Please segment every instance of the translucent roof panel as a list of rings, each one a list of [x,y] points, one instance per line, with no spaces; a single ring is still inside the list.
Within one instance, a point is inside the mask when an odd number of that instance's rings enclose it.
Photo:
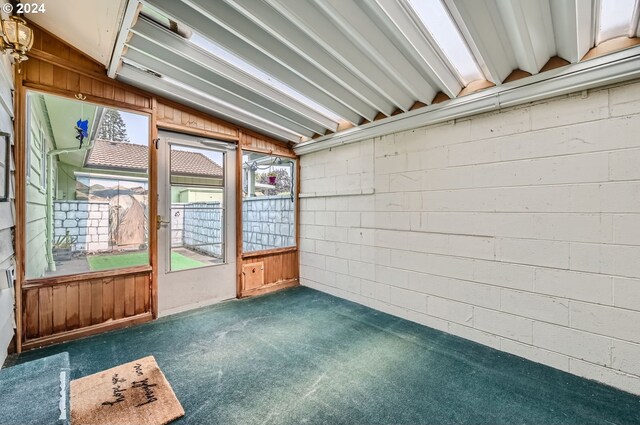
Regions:
[[[600,8],[598,18],[598,23],[597,44],[610,39],[627,35],[629,31],[636,1],[634,0],[600,0]]]
[[[295,90],[252,65],[243,59],[230,52],[223,47],[207,39],[194,31],[190,39],[191,42],[209,53],[214,55],[241,70],[257,78],[290,97],[307,106],[316,110],[321,114],[337,123],[344,121],[344,119],[326,108]]]
[[[441,0],[407,0],[433,38],[460,76],[465,85],[474,80],[485,79],[485,77],[480,69],[462,35]]]
[[[266,120],[218,98],[172,78],[166,76],[162,76],[161,79],[174,86],[206,99],[210,100],[215,103],[222,105],[224,107],[249,117],[253,120],[265,123],[282,130],[300,137],[303,135],[272,122]]]
[[[346,120],[343,118],[316,102],[257,68],[238,56],[229,51],[222,46],[204,37],[198,33],[189,29],[191,36],[188,40],[192,43],[208,53],[221,59],[233,66],[259,79],[279,91],[305,105],[315,110],[337,124]],[[170,27],[170,18],[166,16],[161,12],[148,4],[143,3],[142,13],[169,29]]]

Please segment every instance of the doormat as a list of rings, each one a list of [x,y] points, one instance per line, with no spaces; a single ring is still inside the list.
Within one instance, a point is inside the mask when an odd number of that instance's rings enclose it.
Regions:
[[[72,381],[70,386],[71,394],[71,425],[164,425],[184,415],[184,410],[175,395],[170,385],[159,368],[153,356],[149,356],[144,358],[128,363],[88,376]]]

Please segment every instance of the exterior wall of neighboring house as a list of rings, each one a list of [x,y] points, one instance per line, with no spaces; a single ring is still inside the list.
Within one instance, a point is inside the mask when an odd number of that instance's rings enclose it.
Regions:
[[[640,81],[567,96],[368,140],[301,156],[301,278],[302,284],[453,334],[566,371],[640,394],[640,136]]]
[[[200,188],[194,187],[196,188],[180,188],[172,194],[172,201],[178,203],[203,202],[222,202],[224,196],[221,189],[216,189]]]
[[[13,157],[10,163],[6,163],[6,153],[4,143],[0,148],[0,186],[5,187],[5,171],[8,166],[10,170],[10,201],[0,203],[0,273],[6,276],[6,270],[14,270],[14,257],[13,234],[16,219],[14,201],[14,168]],[[13,104],[12,91],[14,86],[11,66],[6,55],[1,55],[0,60],[0,131],[13,134]],[[14,294],[10,285],[0,285],[0,367],[5,361],[9,344],[14,334],[14,318],[13,314],[14,304]],[[0,276],[0,282],[3,282],[3,276]],[[0,4],[5,4],[3,0]],[[14,141],[13,136],[10,141]]]
[[[26,226],[26,250],[29,254],[25,267],[26,279],[42,277],[47,269],[46,242],[46,178],[47,162],[46,155],[48,151],[54,149],[53,137],[47,124],[47,119],[41,103],[34,97],[29,97],[28,101],[27,138],[28,142],[27,151]],[[54,166],[53,172],[55,181],[58,168]]]
[[[98,177],[103,176],[106,178],[115,176],[122,177],[126,181],[126,177],[143,178],[147,178],[147,174],[119,170],[99,169],[76,167],[72,165],[60,162],[58,162],[57,192],[55,196],[57,200],[76,200],[76,186],[77,178],[75,173],[80,173],[93,174]]]

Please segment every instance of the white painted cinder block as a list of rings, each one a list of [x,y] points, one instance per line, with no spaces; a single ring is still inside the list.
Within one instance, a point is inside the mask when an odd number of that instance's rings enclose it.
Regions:
[[[474,307],[474,327],[483,331],[525,343],[532,344],[532,327],[533,321],[519,316],[495,311],[477,307]]]
[[[613,298],[613,303],[615,306],[640,311],[640,279],[632,279],[613,277],[613,289],[614,293]]]
[[[585,98],[582,94],[575,94],[560,98],[552,101],[542,102],[531,107],[531,121],[532,129],[536,129],[553,127],[603,119],[609,117],[609,95],[608,90],[591,91]]]
[[[303,156],[301,160],[301,184],[305,196],[301,199],[300,254],[302,284],[550,366],[640,394],[640,161],[640,82],[633,82],[453,121],[410,130]]]
[[[640,312],[580,302],[570,301],[571,327],[601,335],[610,336],[633,342],[640,343],[640,333],[638,323],[640,323]]]
[[[612,116],[621,116],[640,113],[640,83],[636,83],[634,84],[626,84],[619,87],[611,88],[609,91],[609,102],[610,112]]]
[[[390,303],[399,306],[415,311],[423,313],[427,313],[427,296],[423,294],[400,288],[394,287],[389,287],[389,295]]]
[[[569,325],[569,302],[565,299],[536,294],[508,289],[503,288],[501,291],[501,310],[507,312],[541,321],[563,325]]]
[[[542,363],[564,371],[569,371],[569,357],[552,351],[546,350],[537,346],[526,344],[516,341],[504,338],[500,338],[500,349],[520,357],[526,358],[535,362]]]
[[[611,339],[606,337],[561,326],[536,321],[533,324],[533,345],[558,353],[564,354],[569,356],[605,366],[611,366],[610,345]]]
[[[617,340],[613,340],[611,350],[611,367],[624,372],[636,375],[640,375],[640,344]]]
[[[637,375],[629,374],[601,366],[596,365],[592,363],[579,360],[574,358],[569,358],[570,363],[569,372],[592,380],[596,380],[632,393],[640,394],[640,380]]]
[[[429,297],[427,301],[427,313],[432,316],[442,318],[449,321],[469,326],[473,326],[474,320],[474,310],[472,305],[471,305],[437,297]]]

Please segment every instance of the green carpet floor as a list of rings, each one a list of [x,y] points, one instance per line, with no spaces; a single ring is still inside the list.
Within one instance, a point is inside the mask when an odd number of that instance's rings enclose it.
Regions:
[[[306,288],[295,288],[270,295],[225,303],[161,319],[152,323],[22,354],[17,361],[22,362],[64,351],[69,352],[73,379],[149,355],[154,355],[187,413],[176,424],[593,424],[640,424],[640,398],[587,380]]]
[[[40,425],[44,424],[57,425],[68,425],[69,409],[68,393],[69,383],[69,356],[65,352],[38,359],[32,362],[22,364],[0,370],[0,425]],[[62,391],[62,384],[66,390]],[[60,399],[64,393],[64,400]]]
[[[148,252],[135,252],[137,253],[115,254],[99,255],[86,257],[91,271],[98,271],[144,265],[149,265]],[[206,264],[178,253],[172,251],[171,256],[171,261],[172,271],[176,271],[200,267]]]

